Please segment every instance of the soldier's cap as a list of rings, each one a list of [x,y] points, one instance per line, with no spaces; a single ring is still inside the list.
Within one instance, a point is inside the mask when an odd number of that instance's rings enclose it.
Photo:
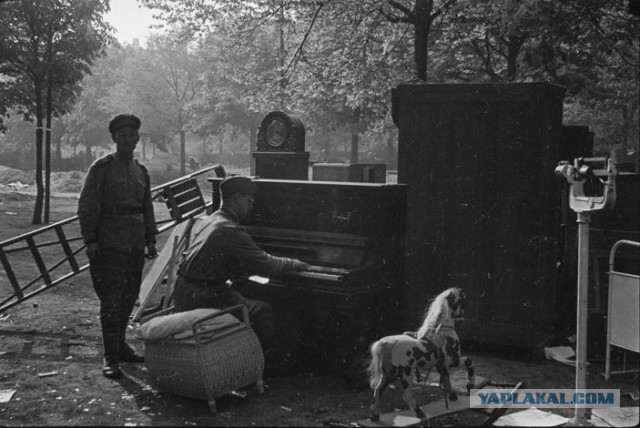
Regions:
[[[223,195],[230,195],[238,193],[249,195],[254,195],[257,189],[257,185],[248,177],[235,175],[226,177],[221,181],[219,188]]]
[[[125,126],[132,126],[137,130],[140,128],[141,122],[139,118],[132,114],[120,114],[115,117],[110,121],[109,128],[109,132],[113,133],[117,130]]]

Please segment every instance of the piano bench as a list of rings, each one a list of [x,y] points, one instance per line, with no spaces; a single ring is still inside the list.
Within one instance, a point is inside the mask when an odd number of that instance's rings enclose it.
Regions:
[[[145,340],[145,362],[150,379],[160,391],[177,395],[206,400],[212,413],[217,413],[215,399],[226,394],[255,382],[259,393],[263,393],[264,356],[259,340],[249,325],[246,307],[239,305],[220,312],[214,315],[197,320],[192,327],[194,335],[185,339],[165,338],[157,340]],[[219,327],[215,331],[199,329],[203,322],[238,309],[243,309],[244,321],[231,325]]]

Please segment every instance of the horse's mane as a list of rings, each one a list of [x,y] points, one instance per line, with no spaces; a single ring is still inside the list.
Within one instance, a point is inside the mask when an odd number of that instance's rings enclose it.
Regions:
[[[430,329],[436,330],[436,331],[451,318],[450,309],[447,298],[452,291],[452,289],[447,289],[434,298],[425,313],[422,325],[418,331],[417,335],[418,339],[424,337]]]

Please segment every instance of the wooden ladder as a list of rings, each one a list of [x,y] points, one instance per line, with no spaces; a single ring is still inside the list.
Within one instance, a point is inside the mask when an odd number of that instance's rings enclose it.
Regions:
[[[78,217],[76,216],[0,242],[0,262],[4,270],[6,281],[0,270],[0,314],[17,305],[57,285],[86,270],[89,266],[86,256],[82,250],[86,247],[80,234]],[[158,233],[164,232],[204,212],[210,211],[213,202],[205,202],[196,177],[213,169],[225,171],[220,165],[214,165],[176,179],[151,189],[153,200],[162,199],[166,203],[170,216],[169,220],[157,221]],[[28,251],[40,274],[33,278],[29,278],[20,270],[21,263],[12,260],[12,255],[22,253]],[[12,287],[7,292],[6,282]]]

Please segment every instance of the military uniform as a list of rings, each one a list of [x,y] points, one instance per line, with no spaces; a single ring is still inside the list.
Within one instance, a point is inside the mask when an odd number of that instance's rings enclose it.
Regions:
[[[94,288],[100,300],[100,314],[106,363],[117,363],[133,350],[125,343],[126,326],[140,290],[142,271],[144,264],[144,251],[146,243],[155,243],[155,236],[157,232],[150,189],[150,179],[146,168],[133,159],[114,152],[96,160],[89,169],[79,200],[78,213],[82,236],[86,244],[97,243],[100,253],[98,258],[90,261],[90,271]]]
[[[296,270],[296,259],[272,256],[258,247],[244,228],[238,224],[239,220],[235,214],[223,208],[206,217],[198,218],[193,226],[191,244],[182,261],[178,278],[176,282],[174,295],[176,311],[183,311],[206,307],[222,309],[241,303],[247,305],[252,326],[263,346],[267,347],[274,334],[272,309],[269,303],[244,297],[228,285],[250,274],[273,275]]]

